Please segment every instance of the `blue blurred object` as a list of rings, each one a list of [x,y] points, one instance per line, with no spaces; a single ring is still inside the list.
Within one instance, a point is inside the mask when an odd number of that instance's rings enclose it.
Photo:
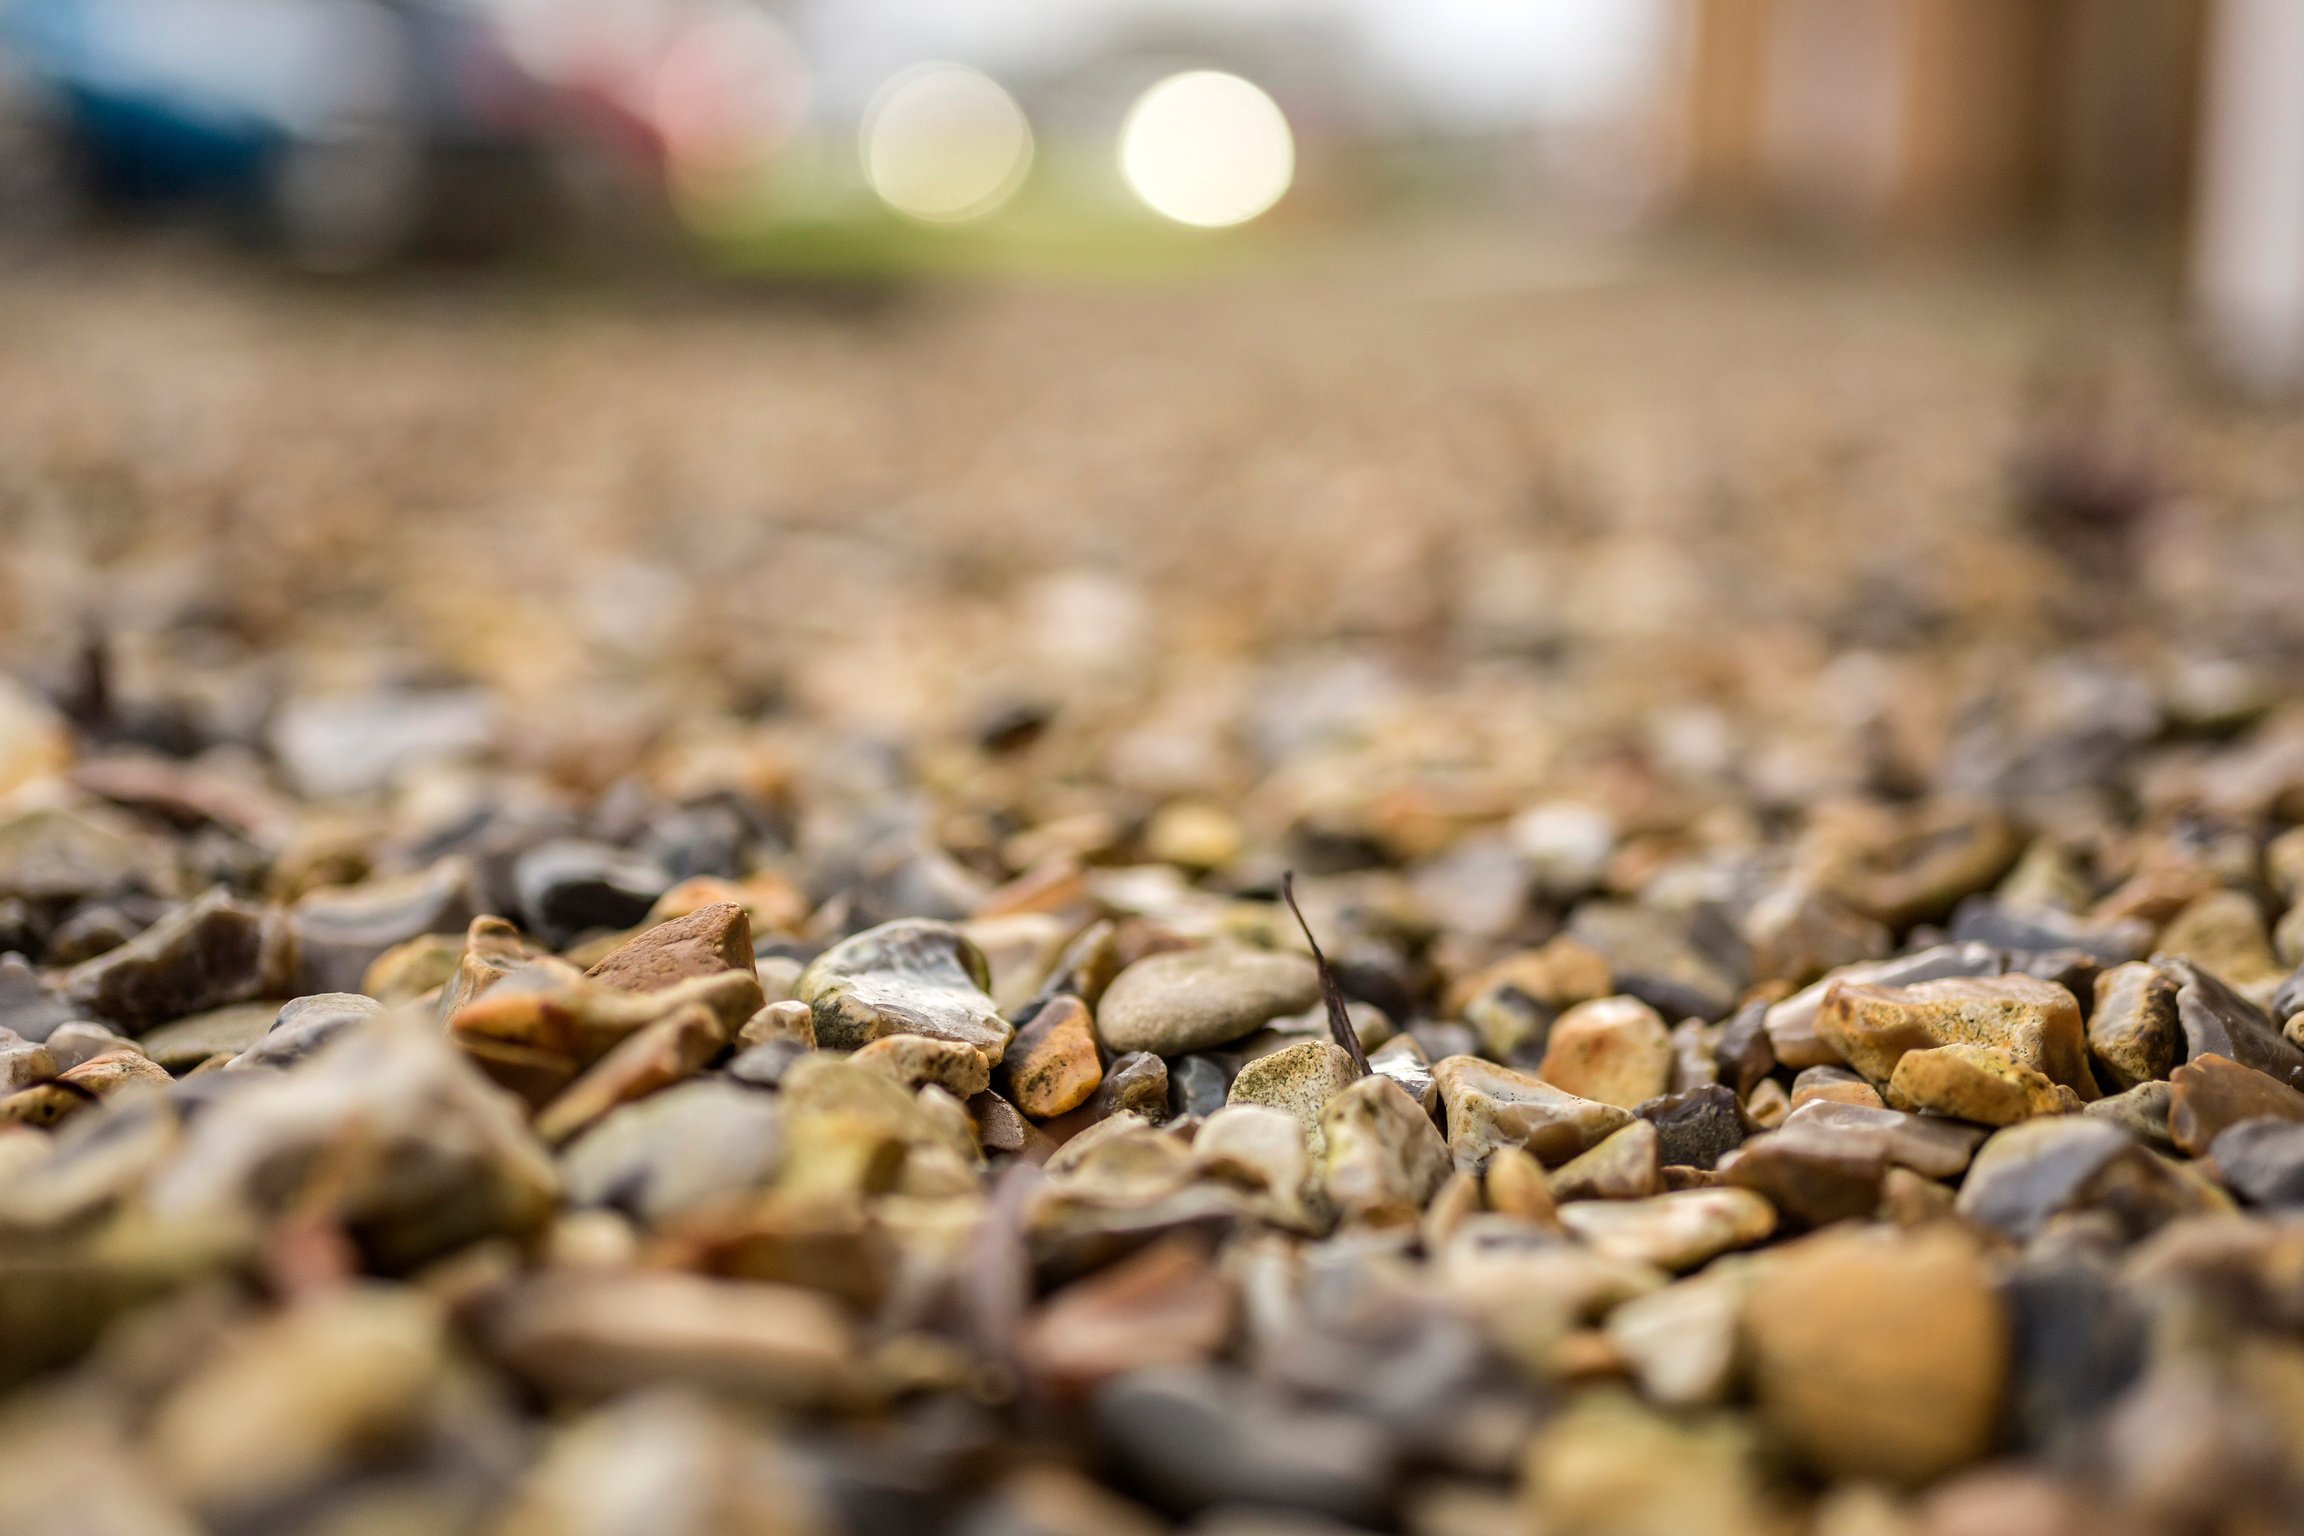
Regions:
[[[549,205],[549,93],[509,64],[483,15],[447,0],[0,0],[0,43],[10,80],[4,92],[0,179],[116,210],[213,209],[314,266],[368,266],[433,238],[492,245],[534,227]]]

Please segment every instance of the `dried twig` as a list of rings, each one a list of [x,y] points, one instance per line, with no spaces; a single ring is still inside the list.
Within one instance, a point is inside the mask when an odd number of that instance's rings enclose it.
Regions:
[[[1360,1077],[1369,1075],[1372,1069],[1349,1016],[1346,1002],[1334,974],[1297,903],[1293,890],[1293,871],[1283,873],[1281,885],[1283,897],[1305,936],[1315,962],[1331,1031],[1336,1043],[1348,1053]]]

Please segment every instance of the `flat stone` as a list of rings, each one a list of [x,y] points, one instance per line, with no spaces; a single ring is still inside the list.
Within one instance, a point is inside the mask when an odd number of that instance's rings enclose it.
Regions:
[[[2211,972],[2187,962],[2170,962],[2170,969],[2183,979],[2177,1001],[2187,1060],[2214,1053],[2275,1077],[2291,1087],[2304,1088],[2304,1049],[2284,1037],[2270,1018]]]
[[[1881,1183],[1887,1164],[1883,1150],[1874,1142],[1786,1129],[1753,1136],[1720,1163],[1718,1171],[1728,1184],[1763,1195],[1784,1218],[1800,1227],[1824,1226],[1836,1221],[1870,1216],[1879,1204]]]
[[[688,979],[727,970],[751,970],[754,964],[752,927],[745,907],[732,902],[705,905],[687,914],[644,929],[591,967],[586,975],[604,985],[626,992],[654,992]]]
[[[691,1002],[642,1027],[614,1046],[538,1113],[535,1124],[538,1135],[553,1145],[564,1143],[618,1106],[646,1096],[693,1075],[726,1045],[730,1034],[723,1020],[701,1002]]]
[[[2001,952],[1983,944],[1939,945],[1914,954],[1839,968],[1787,999],[1769,1006],[1762,1020],[1776,1063],[1796,1069],[1825,1064],[1847,1064],[1839,1050],[1819,1033],[1818,1020],[1826,994],[1837,984],[1896,986],[1941,978],[1997,976],[2006,968]]]
[[[711,1203],[764,1187],[773,1180],[782,1155],[781,1110],[775,1097],[729,1083],[706,1079],[682,1083],[614,1111],[571,1142],[560,1161],[569,1204],[580,1207],[614,1206],[649,1226]]]
[[[2226,1185],[2250,1205],[2266,1207],[2304,1207],[2304,1124],[2290,1118],[2260,1118],[2238,1122],[2218,1134],[2208,1151]]]
[[[2068,1087],[2085,1100],[2097,1096],[2086,1065],[2085,1035],[2077,1002],[2062,986],[2014,975],[1985,978],[1954,977],[1895,986],[1837,983],[1828,991],[1817,1017],[1817,1031],[1858,1071],[1877,1084],[1888,1083],[1899,1058],[1907,1051],[1945,1045],[1990,1045],[2006,1051],[2016,1062]]]
[[[1871,1230],[1822,1234],[1776,1256],[1754,1281],[1745,1314],[1756,1400],[1763,1419],[1802,1459],[1825,1475],[1913,1485],[1941,1476],[1982,1457],[1991,1449],[2008,1372],[2009,1326],[1982,1261],[1969,1239],[1941,1225],[1908,1234]]]
[[[90,1014],[121,1024],[135,1034],[183,1016],[266,995],[281,995],[286,945],[282,930],[264,909],[241,902],[219,887],[183,905],[130,942],[65,973],[66,996]]]
[[[1778,1215],[1768,1199],[1741,1187],[1673,1191],[1633,1200],[1579,1202],[1559,1208],[1559,1223],[1568,1233],[1609,1258],[1677,1271],[1693,1268],[1722,1253],[1762,1241],[1775,1230]]]
[[[976,1046],[990,1064],[1000,1063],[1013,1033],[989,994],[990,976],[981,955],[952,924],[926,919],[908,919],[881,925],[840,942],[813,961],[801,977],[795,995],[813,1009],[818,1043],[837,1049],[855,1049],[887,1033],[920,1033]]]
[[[295,936],[298,970],[296,989],[300,994],[360,991],[371,963],[396,946],[423,935],[463,933],[482,906],[471,862],[453,854],[414,874],[351,886],[322,888],[301,896],[287,914]]]
[[[1096,1008],[1097,1031],[1109,1049],[1173,1056],[1216,1048],[1244,1037],[1274,1019],[1311,1008],[1320,1001],[1318,973],[1309,956],[1221,945],[1151,955],[1134,963],[1114,977]]]
[[[1957,1044],[1906,1052],[1898,1059],[1885,1092],[1888,1105],[1902,1111],[1937,1114],[1996,1127],[2041,1115],[2052,1115],[2080,1107],[2076,1101],[2067,1106],[2050,1079],[2017,1061],[2007,1050],[1985,1045]]]
[[[850,1058],[854,1063],[888,1072],[909,1089],[933,1082],[963,1100],[986,1090],[990,1084],[990,1069],[976,1048],[953,1041],[917,1034],[886,1035],[865,1045]]]
[[[2207,1208],[2202,1194],[2115,1126],[2083,1114],[2027,1120],[1998,1131],[1982,1146],[1961,1187],[1955,1207],[1961,1216],[2024,1241],[2034,1236],[2054,1217],[2073,1210],[2104,1210],[2132,1237],[2148,1232],[2176,1216]]]
[[[1603,1139],[1598,1145],[1564,1163],[1548,1177],[1549,1190],[1555,1204],[1594,1200],[1635,1200],[1658,1193],[1661,1187],[1658,1132],[1652,1123],[1637,1118]]]
[[[2084,1106],[2083,1113],[2119,1127],[2141,1143],[2161,1153],[2172,1154],[2178,1150],[2169,1124],[2172,1107],[2172,1085],[2165,1081],[2156,1080],[2141,1083],[2132,1088]]]
[[[1227,1105],[1260,1105],[1288,1112],[1305,1128],[1316,1160],[1325,1146],[1319,1118],[1328,1100],[1352,1085],[1359,1075],[1351,1058],[1342,1048],[1324,1039],[1292,1046],[1244,1066],[1231,1085]]]
[[[511,875],[525,925],[559,947],[592,930],[631,928],[644,920],[656,902],[674,882],[672,873],[656,862],[604,844],[565,838],[544,842],[519,855]]]
[[[1413,1221],[1453,1170],[1447,1146],[1428,1113],[1389,1077],[1373,1074],[1355,1081],[1330,1098],[1320,1112],[1323,1181],[1330,1201],[1344,1219],[1373,1224],[1399,1224]]]
[[[1789,1105],[1795,1109],[1812,1100],[1822,1099],[1868,1107],[1880,1107],[1884,1101],[1879,1091],[1850,1069],[1831,1065],[1819,1065],[1805,1068],[1796,1075],[1790,1090]]]
[[[383,1014],[382,1004],[360,994],[324,993],[291,1001],[279,1009],[269,1030],[231,1060],[235,1069],[268,1067],[283,1068],[296,1064],[341,1035]]]
[[[1889,1109],[1820,1102],[1804,1105],[1787,1117],[1782,1128],[1786,1134],[1837,1141],[1878,1154],[1882,1160],[1932,1179],[1959,1178],[1988,1134],[1982,1128],[1946,1119]]]
[[[1093,1017],[1083,1001],[1066,993],[1046,1001],[1018,1032],[1003,1058],[1003,1069],[1010,1096],[1019,1110],[1033,1118],[1048,1119],[1079,1107],[1094,1094],[1104,1078]]]
[[[1614,997],[1580,1004],[1566,1011],[1552,1026],[1538,1076],[1571,1094],[1628,1110],[1669,1090],[1674,1056],[1668,1030],[1654,1009],[1634,997]]]
[[[2219,1055],[2203,1054],[2175,1069],[2171,1076],[2168,1123],[2171,1137],[2179,1148],[2192,1156],[2203,1156],[2225,1129],[2246,1120],[2265,1117],[2304,1122],[2304,1093],[2266,1074]]]
[[[2146,962],[2117,965],[2096,977],[2094,1005],[2087,1024],[2088,1041],[2100,1074],[2116,1089],[2124,1090],[2151,1080],[2164,1079],[2184,1053],[2183,1033],[2178,1016],[2179,978]]]
[[[147,1033],[139,1043],[154,1060],[172,1072],[186,1071],[215,1055],[237,1055],[255,1043],[274,1026],[281,1008],[268,1001],[229,1005],[167,1024]]]
[[[484,1351],[517,1378],[551,1396],[592,1402],[642,1388],[683,1387],[770,1406],[817,1407],[830,1403],[849,1383],[858,1353],[853,1331],[839,1308],[821,1294],[794,1286],[651,1271],[560,1270],[540,1272],[513,1284],[487,1309],[476,1330]]]
[[[1546,1165],[1562,1163],[1590,1148],[1633,1118],[1625,1109],[1578,1097],[1539,1079],[1475,1057],[1459,1055],[1440,1059],[1432,1068],[1445,1107],[1449,1144],[1456,1167],[1469,1173],[1484,1170],[1491,1154],[1501,1147],[1521,1147]]]
[[[1728,1086],[1716,1083],[1652,1099],[1638,1106],[1637,1115],[1655,1125],[1659,1136],[1659,1158],[1664,1165],[1709,1169],[1744,1140],[1747,1130],[1739,1099]]]

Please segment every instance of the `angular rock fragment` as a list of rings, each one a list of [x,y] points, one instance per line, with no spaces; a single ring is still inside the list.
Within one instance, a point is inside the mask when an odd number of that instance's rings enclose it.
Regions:
[[[1668,1032],[1655,1010],[1634,997],[1617,997],[1580,1004],[1566,1011],[1552,1026],[1538,1076],[1569,1093],[1627,1110],[1664,1093],[1670,1086],[1672,1051]]]
[[[1304,1127],[1317,1158],[1324,1143],[1320,1117],[1327,1102],[1357,1081],[1355,1066],[1343,1049],[1323,1039],[1295,1045],[1247,1064],[1234,1079],[1227,1100],[1228,1105],[1260,1105],[1288,1112]]]
[[[751,970],[754,965],[752,929],[746,908],[734,903],[714,903],[644,929],[592,966],[587,977],[619,991],[642,993],[661,990],[687,980],[730,970]]]
[[[1391,1078],[1376,1074],[1357,1080],[1327,1100],[1320,1113],[1323,1182],[1331,1203],[1346,1220],[1397,1224],[1413,1220],[1452,1170],[1447,1146],[1428,1114]]]
[[[2145,963],[2121,964],[2101,973],[2096,980],[2094,1005],[2087,1024],[2088,1041],[2099,1072],[2113,1091],[2126,1090],[2146,1081],[2165,1078],[2184,1053],[2184,1039],[2178,1016],[2177,997],[2180,981],[2165,970]]]
[[[1076,997],[1061,995],[1046,1001],[1017,1033],[1003,1059],[1003,1073],[1016,1107],[1031,1118],[1048,1119],[1079,1107],[1093,1095],[1103,1080],[1095,1024],[1085,1003]]]
[[[1550,1194],[1555,1204],[1593,1200],[1636,1200],[1657,1193],[1661,1187],[1660,1140],[1654,1124],[1637,1118],[1552,1172],[1548,1180]]]
[[[1544,1164],[1559,1164],[1592,1147],[1633,1118],[1627,1110],[1578,1097],[1531,1076],[1469,1056],[1451,1056],[1435,1063],[1432,1070],[1444,1103],[1450,1150],[1457,1168],[1470,1173],[1483,1170],[1491,1154],[1503,1147],[1522,1147]]]
[[[2274,1078],[2213,1053],[2200,1055],[2173,1071],[2169,1087],[2168,1132],[2177,1146],[2190,1155],[2202,1156],[2225,1129],[2248,1119],[2267,1117],[2304,1122],[2304,1093]]]
[[[1984,1045],[2004,1050],[2013,1060],[2088,1099],[2096,1093],[2087,1071],[2083,1025],[2075,999],[2062,987],[2021,975],[1985,978],[1948,978],[1893,986],[1835,983],[1826,994],[1817,1017],[1817,1032],[1857,1070],[1875,1083],[1886,1084],[1906,1051],[1946,1045]]]
[[[423,935],[462,933],[480,912],[481,900],[470,861],[452,855],[419,872],[399,878],[317,890],[300,897],[287,916],[296,940],[298,994],[360,991],[370,966],[390,949]]]
[[[999,1064],[1013,1034],[988,992],[990,977],[980,953],[950,924],[918,919],[888,923],[843,940],[810,963],[796,987],[796,997],[812,1007],[819,1044],[853,1050],[885,1034],[903,1032],[926,1034],[975,1046],[991,1064]]]
[[[1643,1199],[1582,1202],[1560,1208],[1559,1223],[1570,1234],[1609,1258],[1674,1270],[1692,1269],[1721,1253],[1762,1241],[1775,1229],[1777,1218],[1773,1206],[1761,1196],[1741,1187],[1674,1191]]]
[[[281,995],[294,944],[271,915],[216,888],[182,906],[130,942],[72,969],[63,979],[66,995],[90,1014],[119,1024],[136,1033],[190,1014],[265,995]]]
[[[2062,1113],[2067,1107],[2054,1083],[2001,1048],[1986,1045],[1956,1044],[1905,1052],[1897,1061],[1884,1095],[1891,1108],[1918,1113],[1930,1113],[1997,1127],[2036,1116]]]

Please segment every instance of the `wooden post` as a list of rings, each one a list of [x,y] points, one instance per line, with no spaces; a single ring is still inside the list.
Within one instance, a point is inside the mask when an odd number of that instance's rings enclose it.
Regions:
[[[2219,0],[2213,16],[2192,265],[2192,292],[2204,338],[2214,358],[2236,382],[2258,391],[2285,392],[2304,385],[2304,4],[2296,0]]]

